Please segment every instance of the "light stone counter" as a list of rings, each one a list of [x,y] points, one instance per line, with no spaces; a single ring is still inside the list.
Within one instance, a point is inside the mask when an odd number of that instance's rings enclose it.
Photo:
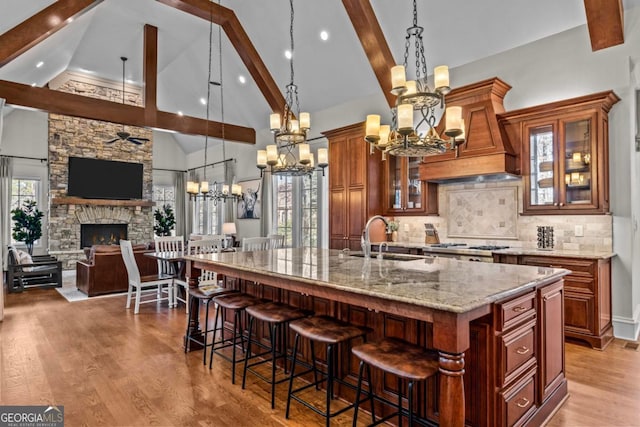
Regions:
[[[613,252],[609,251],[600,251],[596,250],[592,251],[566,250],[555,249],[553,250],[527,249],[521,248],[508,248],[510,249],[505,249],[493,251],[494,254],[511,255],[524,255],[545,256],[568,257],[573,258],[596,259],[608,259],[617,255]]]
[[[505,249],[490,251],[469,249],[469,246],[474,246],[474,244],[470,244],[466,246],[454,246],[446,248],[434,247],[423,243],[401,242],[387,242],[388,247],[400,247],[412,249],[421,249],[425,252],[430,253],[469,254],[475,254],[482,255],[489,252],[493,254],[516,255],[553,256],[562,257],[593,259],[607,259],[616,256],[615,252],[604,250],[595,250],[591,251],[579,250],[565,250],[561,249],[547,250],[542,250],[534,248],[521,248],[513,247]],[[379,242],[373,242],[374,250],[373,252],[377,253]]]
[[[241,252],[186,256],[186,259],[210,265],[212,270],[222,266],[247,273],[267,276],[273,279],[287,279],[319,287],[406,303],[431,309],[456,313],[465,313],[545,283],[551,283],[568,274],[568,270],[504,264],[469,262],[443,258],[428,258],[409,261],[400,261],[369,259],[346,255],[337,250],[325,250],[310,248],[300,248],[253,252]]]

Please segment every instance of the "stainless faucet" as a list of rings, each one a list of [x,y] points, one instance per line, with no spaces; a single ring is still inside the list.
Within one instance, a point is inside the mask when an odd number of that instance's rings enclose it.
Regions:
[[[371,223],[377,219],[383,221],[385,225],[387,233],[389,230],[389,224],[387,220],[383,216],[379,215],[375,215],[368,220],[365,226],[365,228],[361,237],[361,246],[365,257],[370,259],[371,251],[371,244],[369,236],[369,230]]]
[[[379,259],[383,259],[383,255],[382,250],[383,246],[387,248],[387,252],[388,250],[388,243],[386,242],[381,242],[379,246],[378,260]]]

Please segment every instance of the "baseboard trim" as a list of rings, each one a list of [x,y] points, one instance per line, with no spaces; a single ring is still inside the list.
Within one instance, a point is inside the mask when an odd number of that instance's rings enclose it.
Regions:
[[[640,335],[640,305],[636,306],[636,307],[632,318],[617,316],[612,316],[612,320],[614,331],[614,336],[617,338],[633,341],[637,341]]]

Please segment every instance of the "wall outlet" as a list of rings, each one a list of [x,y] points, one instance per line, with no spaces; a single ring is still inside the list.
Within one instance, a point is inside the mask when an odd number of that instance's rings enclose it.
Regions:
[[[409,224],[405,223],[404,226],[403,230],[406,232],[410,231],[410,227]]]
[[[576,237],[582,237],[584,236],[584,232],[583,225],[575,225],[575,228],[574,233]]]

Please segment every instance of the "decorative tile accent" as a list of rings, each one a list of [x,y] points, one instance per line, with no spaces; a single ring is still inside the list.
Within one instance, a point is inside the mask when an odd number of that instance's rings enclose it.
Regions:
[[[517,239],[517,210],[518,202],[517,187],[508,187],[506,188],[492,188],[448,191],[449,212],[447,212],[449,237],[497,238],[504,239]]]

